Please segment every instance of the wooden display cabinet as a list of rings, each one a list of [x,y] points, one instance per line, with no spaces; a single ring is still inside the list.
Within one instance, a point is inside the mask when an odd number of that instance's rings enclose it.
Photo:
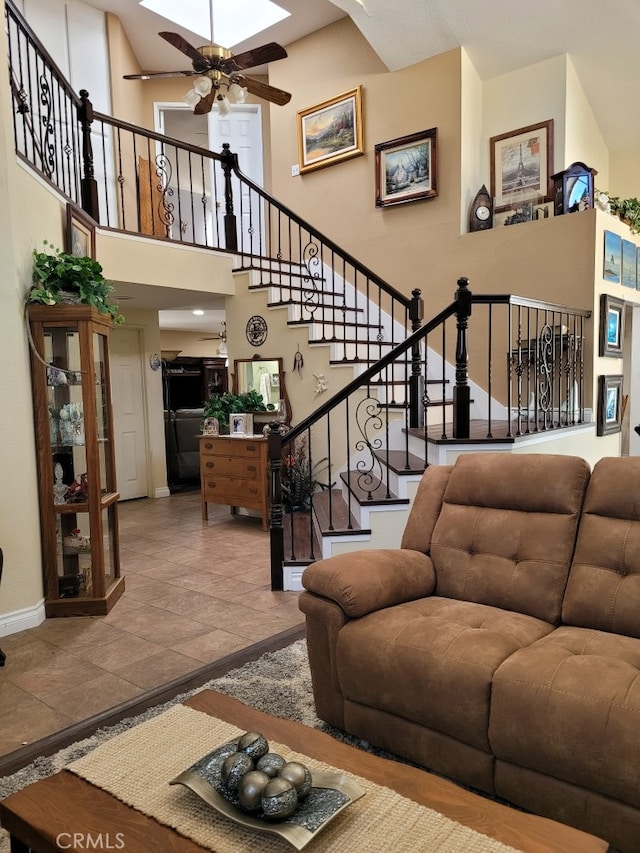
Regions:
[[[40,515],[45,593],[46,616],[103,615],[109,612],[124,590],[124,579],[120,576],[116,488],[108,345],[112,317],[86,305],[62,305],[48,306],[32,304],[28,310],[30,328],[34,346],[42,361],[32,349],[31,357],[38,468]]]

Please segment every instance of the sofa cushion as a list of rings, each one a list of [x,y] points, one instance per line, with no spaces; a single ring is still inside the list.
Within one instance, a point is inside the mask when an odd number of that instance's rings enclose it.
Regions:
[[[640,640],[588,629],[563,626],[504,661],[494,674],[489,731],[490,743],[496,758],[611,797],[636,807],[640,805]]]
[[[338,634],[336,657],[338,680],[345,699],[402,717],[489,752],[487,733],[492,676],[495,670],[509,655],[551,631],[553,626],[531,617],[478,604],[430,597],[398,605],[347,623]]]
[[[445,487],[443,505],[431,537],[430,553],[436,570],[436,595],[481,603],[527,614],[551,623],[559,622],[563,595],[575,544],[578,523],[589,475],[589,465],[579,457],[542,454],[479,453],[459,456]]]
[[[562,619],[564,623],[640,637],[640,457],[616,457],[601,459],[594,467],[587,491],[574,557],[563,605]]]

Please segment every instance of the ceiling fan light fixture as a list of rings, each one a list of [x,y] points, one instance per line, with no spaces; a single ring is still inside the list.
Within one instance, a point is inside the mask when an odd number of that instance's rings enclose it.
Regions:
[[[195,79],[193,87],[196,92],[202,97],[208,95],[211,91],[213,85],[212,81],[209,77],[205,76],[200,76]]]
[[[183,100],[190,108],[194,108],[198,104],[201,99],[201,97],[197,91],[192,88],[183,96]]]
[[[225,115],[229,114],[231,110],[231,106],[230,102],[226,96],[219,93],[216,97],[216,102],[218,109],[219,115]]]
[[[248,91],[246,87],[241,86],[237,81],[232,81],[228,88],[228,92],[233,98],[236,103],[241,104],[245,102],[247,95]]]

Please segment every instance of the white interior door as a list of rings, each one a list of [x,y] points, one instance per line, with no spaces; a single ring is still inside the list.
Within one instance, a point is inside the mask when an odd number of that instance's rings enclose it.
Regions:
[[[147,442],[144,415],[144,393],[141,354],[142,350],[139,331],[135,329],[114,329],[110,338],[110,352],[116,469],[116,481],[121,500],[148,496]]]
[[[232,104],[230,114],[221,117],[215,107],[208,115],[194,116],[190,107],[182,103],[155,102],[155,131],[190,144],[205,147],[218,153],[222,152],[223,143],[228,142],[232,152],[237,154],[240,170],[253,181],[262,187],[264,179],[261,105],[256,104]],[[238,239],[245,252],[250,253],[252,245],[257,254],[260,236],[257,230],[257,223],[263,221],[254,205],[251,224],[249,213],[249,206],[246,190],[241,201],[239,182],[233,177],[234,210],[238,219]],[[224,203],[216,209],[219,233],[224,235]],[[223,187],[221,167],[215,163],[217,185]],[[196,234],[204,227],[195,223]]]
[[[221,154],[223,143],[228,143],[232,152],[237,154],[240,171],[262,188],[264,179],[263,164],[261,109],[257,104],[233,105],[230,114],[222,116],[214,109],[208,114],[209,132],[209,148]],[[234,211],[237,218],[239,249],[245,253],[258,254],[263,243],[263,235],[256,230],[263,219],[256,207],[258,200],[254,195],[252,202],[253,210],[249,204],[249,194],[245,186],[240,184],[236,177],[232,177],[232,187],[234,202]]]

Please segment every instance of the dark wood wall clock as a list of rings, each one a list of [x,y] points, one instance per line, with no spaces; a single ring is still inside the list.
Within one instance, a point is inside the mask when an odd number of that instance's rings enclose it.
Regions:
[[[248,321],[246,327],[246,334],[248,342],[253,346],[257,347],[262,345],[266,340],[268,331],[266,321],[261,315],[253,315]]]
[[[493,225],[493,206],[491,197],[484,184],[476,195],[471,206],[469,220],[469,231],[473,232],[491,229]]]

